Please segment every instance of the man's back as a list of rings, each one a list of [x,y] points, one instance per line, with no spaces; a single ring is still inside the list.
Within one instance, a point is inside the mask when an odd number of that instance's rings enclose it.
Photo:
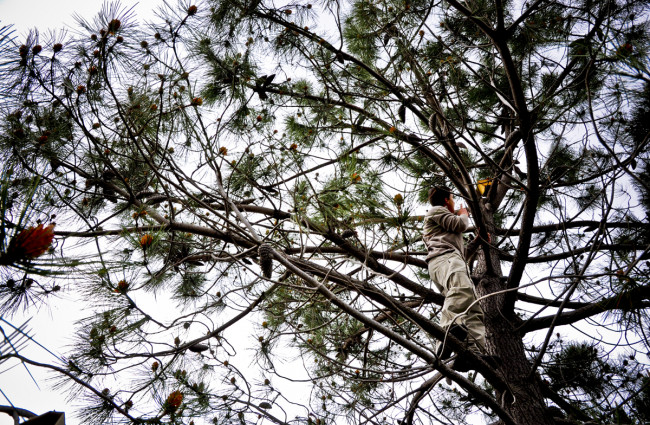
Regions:
[[[467,229],[469,224],[467,215],[457,215],[449,211],[446,207],[440,206],[434,206],[427,211],[424,219],[423,234],[423,238],[428,250],[427,261],[437,256],[447,253],[456,251],[464,258],[465,251],[462,233]]]

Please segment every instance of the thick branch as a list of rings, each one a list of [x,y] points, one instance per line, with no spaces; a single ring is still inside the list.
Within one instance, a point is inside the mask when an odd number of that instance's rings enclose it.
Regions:
[[[534,233],[539,233],[555,231],[561,231],[566,229],[579,228],[585,227],[587,231],[591,230],[595,230],[601,226],[605,228],[625,228],[644,229],[647,225],[647,223],[623,222],[613,222],[589,220],[578,220],[552,224],[535,226],[530,230]],[[511,236],[520,233],[520,229],[508,229],[500,228],[496,230],[496,234],[504,236]]]
[[[632,251],[645,249],[644,246],[633,244],[599,244],[595,246],[588,246],[565,251],[560,253],[546,255],[535,257],[528,257],[527,262],[528,264],[535,263],[545,263],[574,257],[586,252],[597,251]],[[515,261],[515,256],[502,252],[500,255],[501,260],[508,261]]]
[[[522,293],[518,293],[517,298],[522,301],[534,304],[555,307],[559,307],[563,302],[563,301],[556,299],[553,300],[534,296]],[[591,305],[590,303],[580,302],[570,302],[565,303],[565,307],[574,309],[586,307]]]
[[[624,311],[628,311],[641,308],[648,308],[650,304],[646,301],[650,300],[650,286],[641,286],[605,299],[599,302],[590,304],[572,311],[561,314],[555,321],[555,325],[564,325],[571,324],[595,315],[608,311],[619,310]],[[557,315],[553,315],[532,319],[525,323],[521,328],[523,332],[531,332],[549,327]]]

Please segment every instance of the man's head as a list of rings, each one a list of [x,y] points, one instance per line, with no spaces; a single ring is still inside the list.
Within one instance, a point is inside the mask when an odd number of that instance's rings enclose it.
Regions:
[[[453,196],[449,188],[442,186],[434,186],[429,189],[428,196],[429,203],[433,206],[440,206],[447,207],[452,213],[454,210],[454,203]]]

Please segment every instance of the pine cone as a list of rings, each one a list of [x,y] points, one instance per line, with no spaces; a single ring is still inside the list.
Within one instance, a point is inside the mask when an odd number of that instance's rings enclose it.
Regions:
[[[262,274],[266,279],[271,278],[272,274],[273,261],[272,248],[267,244],[263,244],[258,247],[259,263],[261,268]]]
[[[345,239],[355,236],[357,233],[355,230],[351,229],[346,229],[341,233],[341,237]]]

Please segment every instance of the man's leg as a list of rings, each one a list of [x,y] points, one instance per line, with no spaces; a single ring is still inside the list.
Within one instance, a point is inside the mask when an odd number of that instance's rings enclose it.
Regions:
[[[440,293],[446,296],[447,290],[446,286],[441,285],[441,282],[445,282],[448,275],[450,262],[446,255],[432,259],[428,264],[428,269],[431,281],[432,281]],[[443,360],[445,360],[450,357],[451,351],[448,347],[445,349],[444,341],[440,341],[432,338],[430,338],[438,356]],[[439,320],[439,325],[447,331],[450,324],[450,318],[449,314],[446,314],[446,304],[444,302]],[[466,332],[463,328],[464,335],[454,335],[459,339],[464,340],[466,336]]]
[[[442,314],[444,321],[449,324],[461,324],[467,329],[469,349],[477,353],[485,353],[486,342],[485,339],[485,329],[483,321],[483,312],[476,299],[474,287],[469,277],[465,271],[452,273],[448,280],[446,296]]]
[[[445,297],[440,319],[440,325],[463,341],[466,329],[468,348],[495,369],[501,365],[501,359],[496,356],[486,354],[485,328],[483,320],[484,314],[478,303],[474,286],[469,277],[466,265],[460,256],[454,254],[442,256],[429,262],[430,277]],[[466,372],[476,367],[468,357],[461,352],[453,363],[452,368],[459,372]],[[438,342],[437,350],[441,359],[446,359],[451,353]],[[462,325],[462,331],[458,332],[460,328],[455,325]]]
[[[470,348],[478,350],[478,343],[484,348],[484,330],[476,329],[477,323],[482,326],[482,311],[478,305],[471,307],[466,315],[465,311],[475,299],[473,286],[467,275],[467,269],[464,262],[460,256],[454,253],[450,253],[433,259],[429,262],[428,269],[432,281],[445,297],[440,317],[440,326],[462,341],[466,340],[467,334],[470,333],[469,343]],[[437,349],[440,356],[446,358],[451,354],[451,350],[443,350],[442,342],[437,342]],[[478,317],[468,318],[468,314],[475,315],[480,312]],[[479,339],[477,344],[476,340],[478,335],[483,335],[483,339]],[[470,332],[470,327],[476,331]]]

